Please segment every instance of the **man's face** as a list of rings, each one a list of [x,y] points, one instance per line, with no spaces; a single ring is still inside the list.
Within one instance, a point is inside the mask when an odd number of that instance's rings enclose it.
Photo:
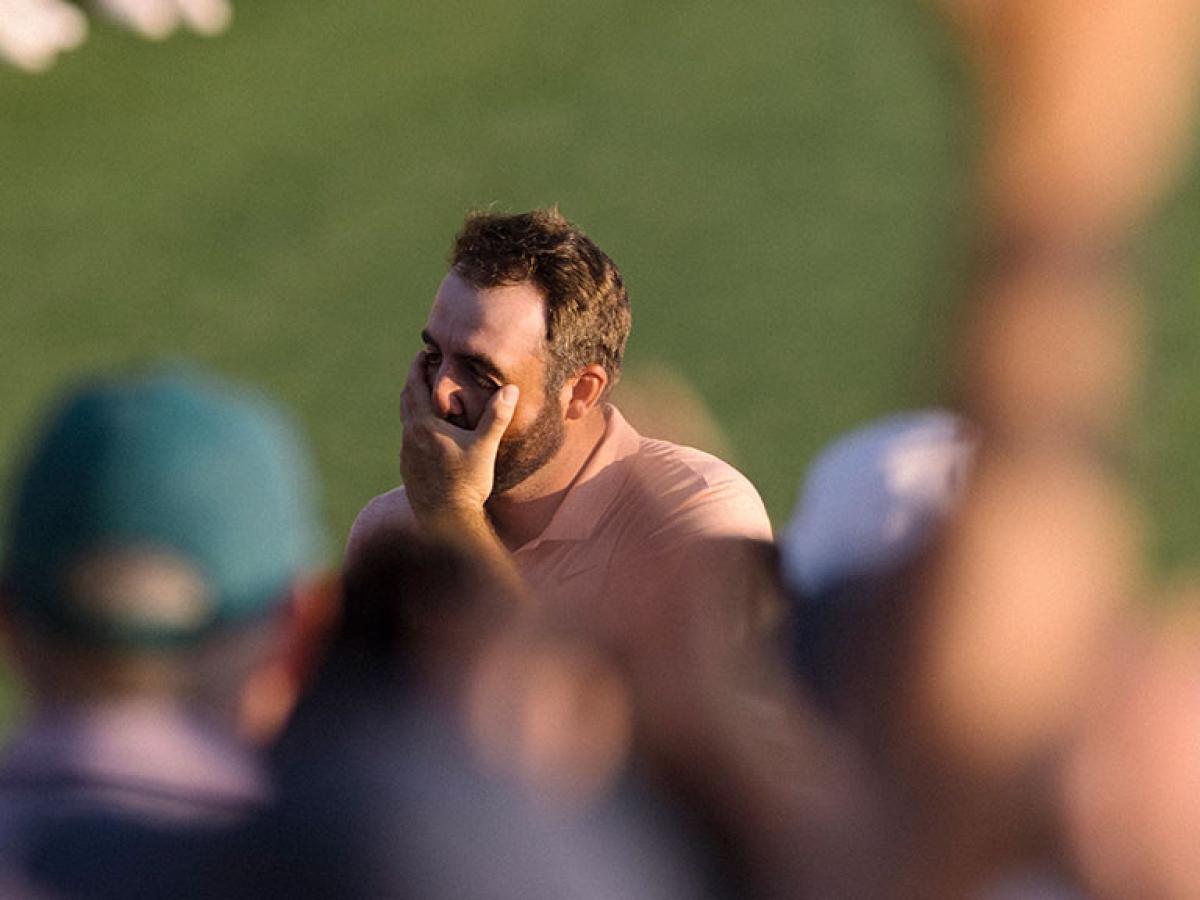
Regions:
[[[474,430],[494,393],[505,384],[515,384],[520,390],[520,398],[511,423],[500,443],[496,462],[493,495],[506,493],[544,465],[560,450],[566,435],[563,412],[557,396],[548,396],[544,306],[540,291],[530,283],[478,289],[451,271],[439,287],[422,336],[425,343],[426,372],[436,413],[458,427]]]

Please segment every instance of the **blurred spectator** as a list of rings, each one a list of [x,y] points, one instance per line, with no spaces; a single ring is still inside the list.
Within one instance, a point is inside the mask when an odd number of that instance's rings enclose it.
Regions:
[[[0,59],[28,72],[40,72],[50,67],[60,53],[74,49],[83,43],[88,33],[88,19],[77,5],[60,0],[0,0]],[[203,35],[214,36],[227,30],[234,12],[229,0],[93,0],[94,7],[113,21],[149,40],[164,40],[182,27]]]
[[[0,0],[0,59],[26,71],[37,72],[49,68],[60,53],[74,49],[82,44],[88,33],[87,17],[74,5],[60,0]]]
[[[675,582],[652,604],[640,608],[628,624],[632,639],[622,658],[635,703],[635,767],[690,839],[696,864],[718,895],[730,897],[880,897],[890,865],[884,844],[877,783],[854,744],[828,725],[796,687],[778,651],[784,604],[776,551],[769,543],[735,538],[698,540]]]
[[[228,0],[94,0],[97,8],[117,22],[144,37],[153,40],[163,40],[182,27],[203,35],[216,35],[221,33],[229,26],[234,11]]]
[[[31,710],[0,759],[0,882],[6,895],[98,896],[121,885],[110,878],[120,865],[137,872],[130,883],[153,884],[156,872],[173,864],[171,857],[123,840],[144,828],[204,832],[237,823],[271,800],[271,784],[252,743],[269,738],[287,713],[297,688],[295,636],[321,603],[320,593],[305,580],[320,558],[322,539],[314,505],[315,483],[304,448],[290,424],[268,402],[196,371],[154,370],[87,382],[70,393],[40,434],[16,483],[2,570],[4,611],[14,663],[28,684]]]
[[[932,409],[892,415],[868,424],[836,439],[819,454],[806,473],[795,511],[780,540],[781,567],[792,601],[792,633],[797,667],[814,694],[846,722],[856,717],[851,710],[853,685],[877,672],[866,651],[883,651],[871,635],[888,627],[880,624],[895,619],[891,606],[902,601],[906,570],[927,550],[965,487],[975,440],[966,421],[948,411]]]
[[[914,812],[904,836],[904,867],[896,882],[900,897],[962,897],[990,882],[998,868],[1032,856],[1062,862],[1062,845],[1056,825],[1058,765],[1086,726],[1100,686],[1110,679],[1114,638],[1126,624],[1129,599],[1143,594],[1138,563],[1139,518],[1125,485],[1112,465],[1141,368],[1138,295],[1126,257],[1144,215],[1174,175],[1187,150],[1200,56],[1200,4],[1194,0],[1012,3],[992,0],[944,0],[976,73],[985,134],[979,180],[977,267],[956,344],[955,395],[980,436],[969,484],[951,522],[919,565],[894,642],[902,649],[872,710],[891,779]],[[1196,897],[1200,892],[1187,878],[1152,887],[1146,897]],[[1194,851],[1172,871],[1196,871]]]
[[[1096,897],[1182,900],[1200,895],[1200,755],[1196,750],[1200,732],[1200,635],[1195,616],[1196,595],[1179,598],[1189,606],[1187,615],[1156,623],[1133,623],[1110,650],[1104,681],[1098,684],[1079,737],[1064,760],[1061,790],[1067,844],[1083,880]]]
[[[841,728],[853,735],[880,769],[900,805],[893,810],[891,844],[904,846],[903,830],[921,819],[926,798],[904,794],[913,787],[895,776],[895,734],[888,734],[888,705],[902,693],[912,637],[922,604],[923,575],[966,487],[979,437],[962,418],[941,409],[886,416],[835,440],[819,454],[806,475],[794,515],[781,540],[782,570],[793,606],[787,643],[797,672]],[[1035,900],[1072,900],[1083,896],[1071,883],[1058,848],[1051,843],[1033,854],[1018,852],[978,878],[968,897]],[[953,790],[969,790],[975,785],[958,786],[950,779],[937,787],[949,791],[949,803],[935,812],[943,826],[969,808]],[[1051,777],[1039,783],[1048,790],[1038,818],[1050,827],[1053,818]],[[1020,807],[1030,799],[1019,791],[1006,799]],[[999,816],[1005,804],[996,803],[992,810]],[[1022,815],[1035,815],[1029,806]]]
[[[246,875],[233,892],[251,896],[312,897],[530,898],[701,897],[692,877],[679,866],[669,844],[635,805],[578,805],[570,801],[601,779],[606,787],[628,751],[628,733],[620,726],[623,691],[582,644],[514,630],[513,603],[483,563],[453,543],[403,530],[377,532],[360,547],[345,575],[345,612],[318,676],[276,749],[280,791],[278,803],[233,847],[221,870]],[[228,882],[212,889],[213,896],[231,893]]]

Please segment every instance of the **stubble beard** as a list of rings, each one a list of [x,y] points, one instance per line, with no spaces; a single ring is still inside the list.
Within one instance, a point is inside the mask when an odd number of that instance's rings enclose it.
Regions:
[[[491,497],[501,495],[516,487],[547,464],[561,449],[565,441],[565,423],[554,392],[547,391],[541,409],[532,423],[518,434],[507,434],[502,438],[498,449],[494,470],[494,480]]]

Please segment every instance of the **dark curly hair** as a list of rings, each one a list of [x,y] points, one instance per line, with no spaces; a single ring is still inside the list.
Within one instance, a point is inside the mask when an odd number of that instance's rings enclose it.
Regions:
[[[477,288],[529,283],[539,288],[545,303],[546,338],[551,360],[549,383],[555,388],[588,364],[601,364],[609,376],[609,389],[618,382],[623,354],[631,325],[630,303],[620,272],[609,256],[553,206],[512,215],[479,209],[468,214],[454,244],[449,263],[458,275]]]

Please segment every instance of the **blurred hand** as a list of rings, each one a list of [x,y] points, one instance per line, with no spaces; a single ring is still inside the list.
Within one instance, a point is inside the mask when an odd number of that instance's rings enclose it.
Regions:
[[[1119,235],[1137,223],[1182,165],[1190,142],[1200,56],[1200,2],[1196,0],[1111,0],[1102,4],[1081,0],[1038,0],[1032,3],[1003,0],[937,0],[958,33],[978,76],[988,136],[983,170],[985,198],[1000,221],[1088,236]]]
[[[87,36],[87,19],[78,8],[60,0],[0,0],[0,59],[26,71],[34,72],[43,71],[53,64],[59,53],[79,47]]]
[[[154,40],[163,40],[183,26],[202,35],[215,35],[224,31],[230,24],[233,12],[229,0],[95,0],[96,7],[115,21],[146,38]]]
[[[1197,865],[1197,847],[1200,840],[1200,755],[1196,751],[1200,723],[1200,632],[1194,613],[1126,636],[1125,645],[1110,649],[1111,670],[1096,690],[1082,738],[1066,760],[1063,796],[1069,839],[1078,867],[1098,896],[1162,900],[1190,900],[1200,895],[1200,869]],[[1192,587],[1179,598],[1194,610],[1199,596]]]

